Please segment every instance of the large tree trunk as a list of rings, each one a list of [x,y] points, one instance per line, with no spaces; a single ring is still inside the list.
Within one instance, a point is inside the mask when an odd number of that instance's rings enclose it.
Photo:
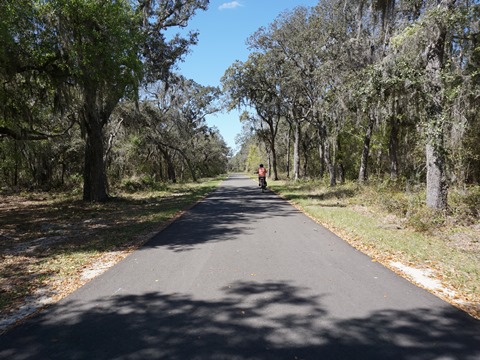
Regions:
[[[159,146],[159,149],[162,154],[167,166],[167,179],[173,183],[176,183],[177,181],[176,175],[175,168],[172,158],[168,150],[169,149],[164,148],[161,146]]]
[[[427,113],[429,117],[427,124],[426,163],[427,168],[426,191],[426,203],[429,208],[440,210],[445,210],[447,207],[447,198],[448,192],[447,188],[445,162],[444,151],[445,153],[444,134],[444,114],[443,103],[444,99],[441,72],[444,66],[445,45],[447,32],[446,26],[441,18],[432,31],[435,35],[427,49],[427,60],[426,71],[428,78],[426,86],[426,90],[431,96],[430,102],[427,106]],[[452,9],[456,1],[454,0],[442,0],[438,7],[447,10]]]
[[[83,89],[84,95],[83,109],[81,113],[82,123],[82,127],[86,134],[85,158],[84,171],[84,181],[83,200],[88,201],[104,202],[108,199],[108,185],[106,173],[104,138],[104,128],[107,123],[114,108],[120,99],[114,96],[108,98],[108,91],[102,88],[98,89],[99,84],[94,85],[90,84]]]
[[[105,169],[104,156],[103,131],[103,126],[101,120],[93,114],[93,111],[88,111],[85,125],[86,131],[85,161],[84,168],[84,177],[83,200],[90,201],[104,202],[108,199],[107,188],[107,181]]]

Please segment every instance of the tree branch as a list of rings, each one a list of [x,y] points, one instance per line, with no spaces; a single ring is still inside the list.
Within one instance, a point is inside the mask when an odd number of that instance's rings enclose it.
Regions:
[[[15,130],[4,126],[0,126],[0,138],[7,137],[11,138],[18,141],[29,141],[48,140],[54,138],[60,137],[66,134],[74,125],[75,121],[72,121],[66,130],[61,133],[55,134],[47,134],[39,132],[33,130],[29,130],[22,128]]]

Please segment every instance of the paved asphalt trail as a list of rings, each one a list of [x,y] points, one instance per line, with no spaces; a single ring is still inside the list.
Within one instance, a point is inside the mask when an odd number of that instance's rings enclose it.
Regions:
[[[59,303],[0,337],[0,359],[308,359],[460,359],[480,359],[480,323],[423,290],[418,288],[371,260],[270,192],[263,194],[252,180],[240,175],[233,175],[217,190],[139,250]]]

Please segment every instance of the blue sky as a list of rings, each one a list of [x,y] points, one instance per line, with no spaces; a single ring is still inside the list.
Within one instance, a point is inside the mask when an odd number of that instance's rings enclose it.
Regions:
[[[235,1],[225,0],[211,0],[208,11],[200,11],[190,20],[187,30],[199,30],[199,43],[191,49],[191,53],[187,55],[184,62],[178,64],[179,68],[178,72],[202,85],[220,86],[220,80],[227,68],[237,60],[243,61],[247,60],[249,53],[246,43],[247,38],[262,26],[267,26],[284,11],[293,9],[298,6],[315,6],[319,0],[239,0]],[[241,125],[238,112],[234,111],[228,113],[220,113],[207,118],[208,126],[216,126],[225,140],[228,146],[235,150],[235,135],[241,132]]]

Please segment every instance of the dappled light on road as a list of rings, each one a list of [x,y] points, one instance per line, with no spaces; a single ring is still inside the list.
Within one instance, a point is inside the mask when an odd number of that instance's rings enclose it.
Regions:
[[[42,329],[42,338],[23,339],[15,337],[15,331],[0,339],[0,357],[15,359],[24,357],[59,359],[73,358],[82,359],[160,359],[384,359],[475,359],[479,353],[480,334],[466,327],[466,323],[447,307],[436,309],[416,309],[412,311],[377,311],[364,318],[332,319],[322,306],[322,298],[329,295],[312,295],[308,289],[303,289],[284,282],[255,283],[237,282],[224,288],[222,297],[214,301],[206,301],[183,294],[165,294],[154,292],[139,295],[117,296],[99,299],[94,307],[87,310],[82,302],[67,303],[53,310],[53,316],[42,318],[31,330]],[[14,347],[24,344],[21,351]]]

